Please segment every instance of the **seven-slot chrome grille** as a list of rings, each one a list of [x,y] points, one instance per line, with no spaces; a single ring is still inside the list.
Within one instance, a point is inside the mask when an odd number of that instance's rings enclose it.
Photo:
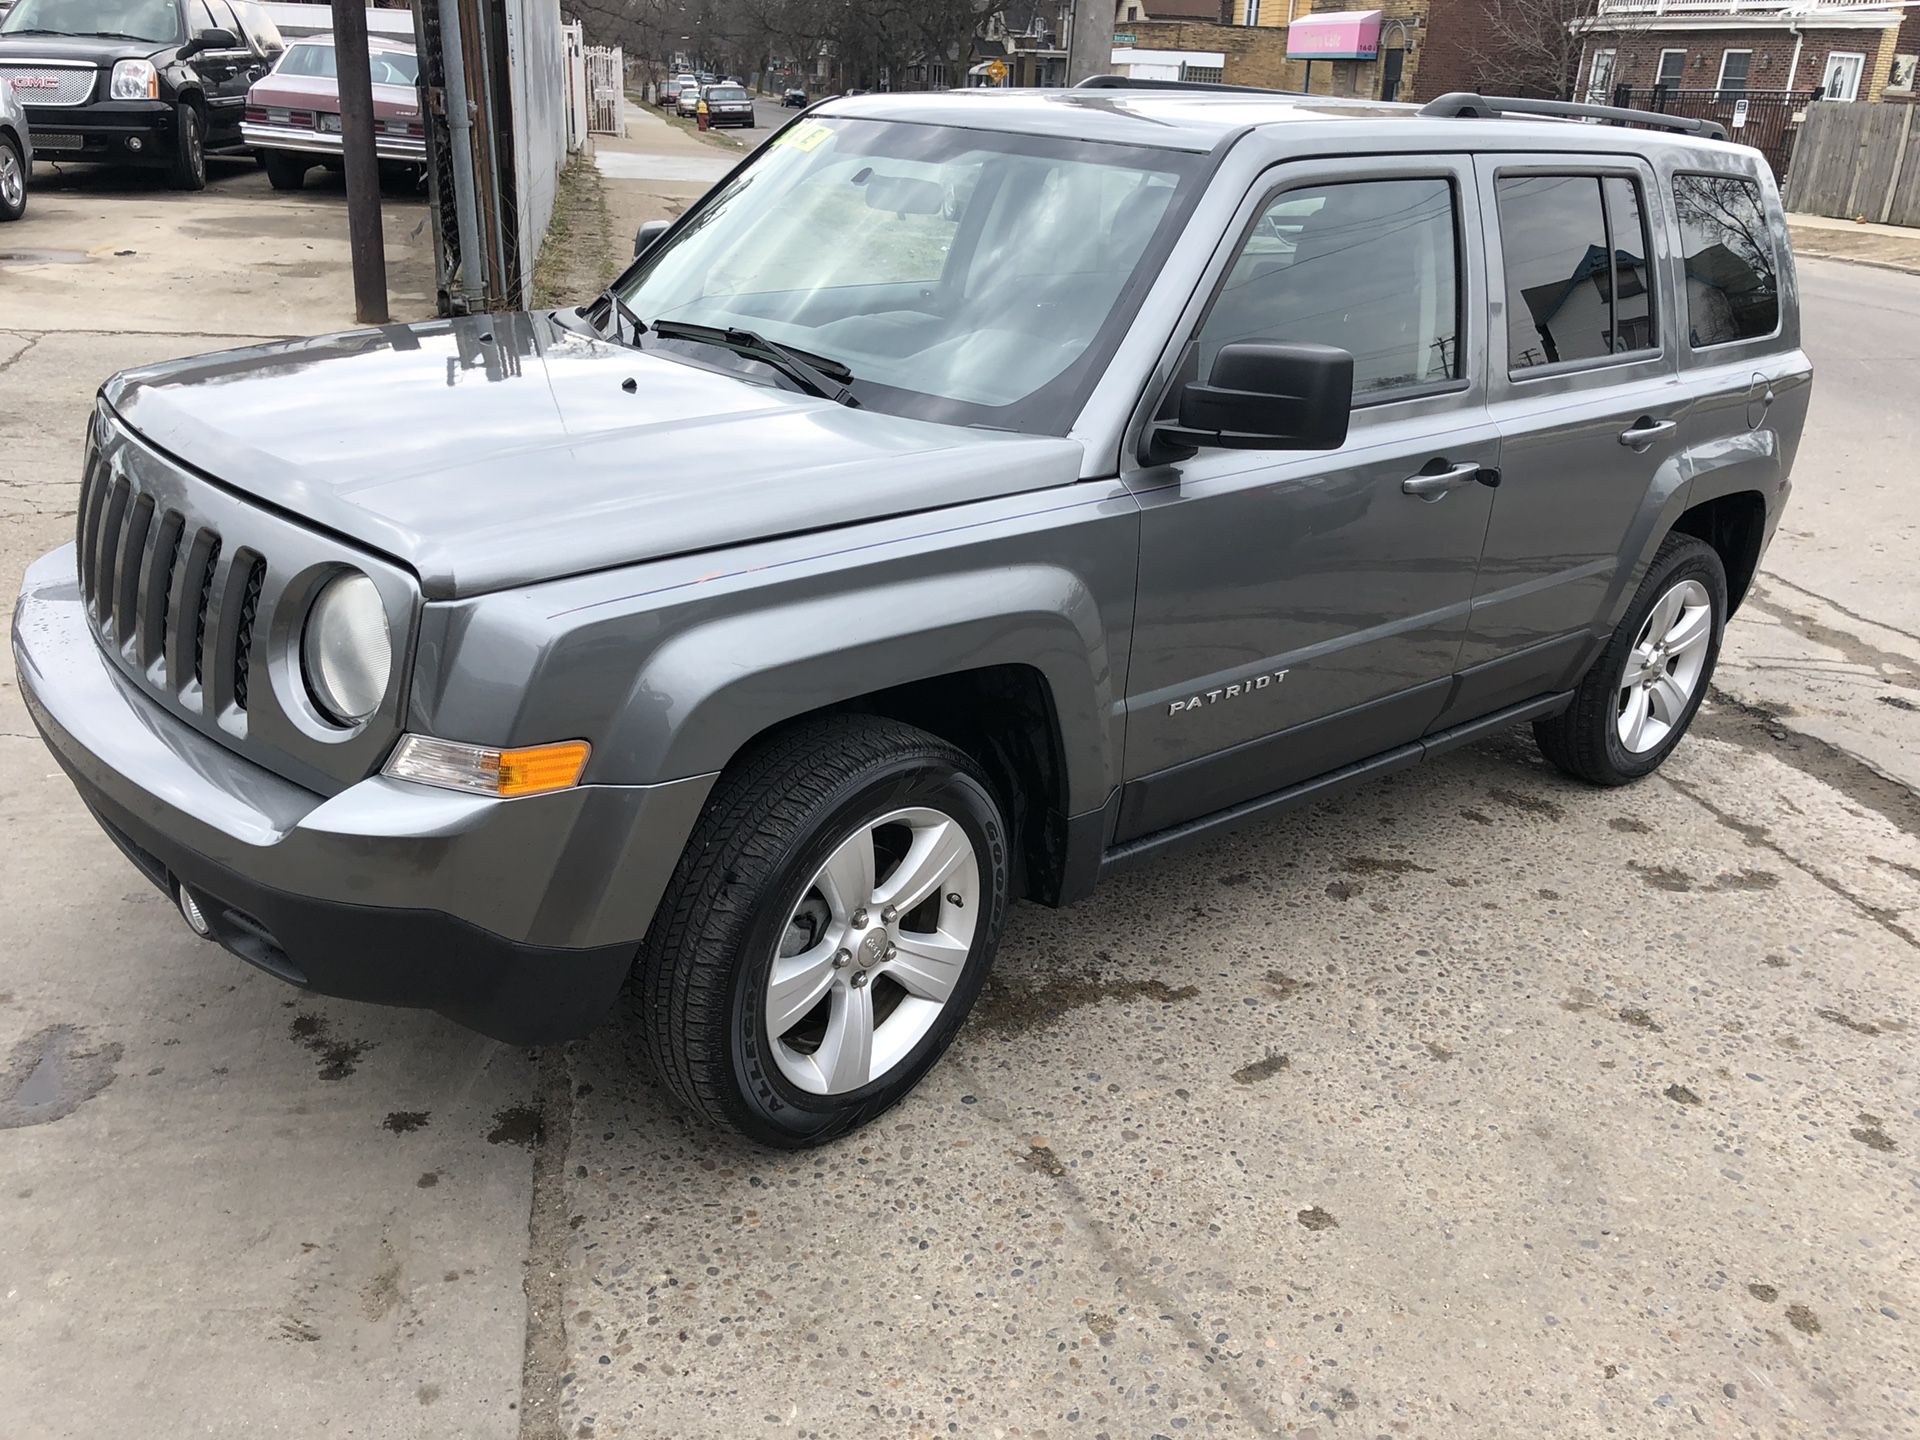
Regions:
[[[100,649],[125,678],[176,718],[289,779],[327,794],[376,772],[397,736],[418,591],[410,576],[387,562],[202,478],[135,438],[104,407],[96,420],[84,467],[76,526],[76,579]],[[395,660],[389,691],[366,722],[342,726],[320,711],[308,693],[300,658],[300,640],[314,596],[327,581],[349,569],[369,576],[385,601]]]

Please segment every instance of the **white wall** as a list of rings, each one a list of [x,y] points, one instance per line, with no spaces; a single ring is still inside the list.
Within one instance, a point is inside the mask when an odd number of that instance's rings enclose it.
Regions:
[[[568,91],[564,37],[558,0],[506,0],[509,70],[515,140],[516,183],[523,304],[530,303],[532,279],[537,258],[554,209],[558,170],[566,163]]]

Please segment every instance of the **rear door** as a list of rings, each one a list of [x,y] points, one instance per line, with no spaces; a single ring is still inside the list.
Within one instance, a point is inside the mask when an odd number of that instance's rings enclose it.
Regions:
[[[1636,157],[1486,155],[1477,159],[1493,309],[1489,366],[1490,408],[1500,432],[1501,474],[1474,598],[1471,629],[1460,658],[1461,682],[1443,725],[1566,687],[1590,655],[1614,597],[1633,577],[1631,538],[1656,524],[1666,500],[1685,483],[1679,436],[1691,402],[1678,382],[1665,206],[1650,168]]]
[[[1140,575],[1129,687],[1125,791],[1117,840],[1124,841],[1260,796],[1419,738],[1442,711],[1464,633],[1500,457],[1481,376],[1485,279],[1474,171],[1465,157],[1422,156],[1287,163],[1254,190],[1170,351],[1171,376],[1152,400],[1166,415],[1177,383],[1209,374],[1220,346],[1241,340],[1316,341],[1354,354],[1356,395],[1348,440],[1338,451],[1317,453],[1205,449],[1177,464],[1136,467],[1123,476],[1142,504]]]

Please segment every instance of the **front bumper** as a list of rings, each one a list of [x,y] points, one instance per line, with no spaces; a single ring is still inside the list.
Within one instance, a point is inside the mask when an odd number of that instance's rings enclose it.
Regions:
[[[35,136],[36,159],[49,162],[64,161],[144,165],[169,163],[174,150],[177,125],[174,105],[158,100],[102,101],[76,106],[24,106],[30,128]]]
[[[582,1036],[603,1017],[627,975],[632,956],[715,777],[706,776],[654,786],[589,786],[507,802],[370,777],[329,798],[296,786],[182,724],[135,689],[100,653],[80,597],[71,545],[29,567],[15,613],[12,645],[23,698],[44,740],[95,816],[127,856],[165,892],[188,887],[228,950],[298,986],[347,998],[429,1008],[509,1043],[548,1043]]]
[[[257,150],[279,150],[336,159],[343,157],[343,138],[338,134],[249,122],[242,123],[242,140]],[[426,157],[425,139],[381,133],[376,134],[376,153],[378,160],[424,164]]]

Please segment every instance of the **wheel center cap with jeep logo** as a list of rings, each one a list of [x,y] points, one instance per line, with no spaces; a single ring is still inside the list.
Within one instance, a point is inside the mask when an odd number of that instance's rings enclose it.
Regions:
[[[885,957],[888,946],[888,937],[883,927],[874,926],[860,943],[857,954],[858,963],[864,969],[869,969],[879,964]]]

